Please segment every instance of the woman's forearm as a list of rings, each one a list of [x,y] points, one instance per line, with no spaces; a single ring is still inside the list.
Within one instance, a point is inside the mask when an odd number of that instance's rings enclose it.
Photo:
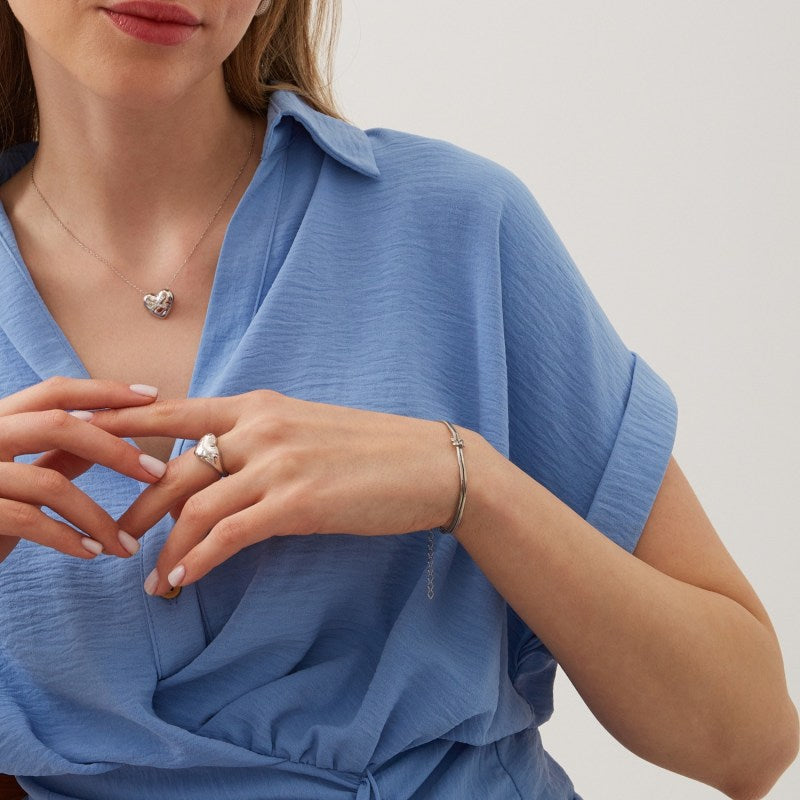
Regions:
[[[462,429],[469,455],[469,492],[464,517],[455,535],[494,586],[550,650],[598,720],[628,749],[653,763],[708,784],[736,798],[759,796],[757,788],[786,768],[788,734],[797,724],[796,712],[787,695],[781,653],[773,632],[747,609],[729,597],[671,578],[618,546],[474,433]]]

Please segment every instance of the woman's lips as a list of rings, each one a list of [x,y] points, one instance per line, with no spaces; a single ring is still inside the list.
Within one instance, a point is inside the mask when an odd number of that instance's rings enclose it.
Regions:
[[[177,45],[190,39],[200,26],[199,21],[187,11],[180,6],[140,1],[136,2],[123,2],[102,10],[108,19],[124,32],[131,36],[150,43],[165,45]]]

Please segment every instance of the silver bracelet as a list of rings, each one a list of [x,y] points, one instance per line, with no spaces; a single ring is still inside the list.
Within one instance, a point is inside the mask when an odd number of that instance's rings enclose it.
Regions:
[[[457,431],[451,423],[445,420],[438,420],[448,427],[451,437],[451,443],[456,449],[458,461],[460,478],[460,492],[454,517],[448,528],[440,526],[436,529],[445,534],[452,534],[458,526],[461,520],[465,505],[467,491],[466,470],[463,453],[463,447],[464,443]],[[432,600],[434,596],[434,570],[433,566],[434,546],[434,533],[431,529],[428,536],[427,571],[427,597]]]
[[[448,528],[439,527],[440,531],[447,534],[452,534],[458,526],[461,520],[465,504],[467,488],[465,464],[463,454],[463,441],[452,424],[445,420],[438,420],[447,426],[451,434],[451,442],[457,449],[457,453],[460,476],[460,492],[455,515],[453,520]]]

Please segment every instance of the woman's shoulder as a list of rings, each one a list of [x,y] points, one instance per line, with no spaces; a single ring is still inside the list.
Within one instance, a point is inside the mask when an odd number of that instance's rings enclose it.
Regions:
[[[371,144],[383,181],[390,181],[400,189],[405,188],[418,199],[428,196],[441,200],[443,194],[448,193],[462,203],[472,200],[483,205],[502,205],[519,192],[528,193],[527,187],[519,176],[508,167],[491,158],[448,140],[385,127],[374,127],[363,130]]]
[[[450,141],[401,130],[381,127],[363,130],[370,140],[380,173],[379,190],[391,194],[393,208],[414,208],[408,215],[424,221],[427,226],[442,226],[462,230],[479,228],[495,237],[501,250],[519,254],[526,252],[558,251],[563,245],[531,188],[517,172],[498,161]]]

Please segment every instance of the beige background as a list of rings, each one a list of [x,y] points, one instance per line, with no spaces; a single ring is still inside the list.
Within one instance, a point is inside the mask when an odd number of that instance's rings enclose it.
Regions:
[[[800,597],[797,505],[800,489],[798,267],[800,247],[800,111],[800,6],[795,2],[716,1],[566,0],[559,2],[448,0],[345,0],[335,85],[345,114],[362,127],[390,127],[450,141],[508,166],[529,185],[628,347],[640,353],[671,385],[680,409],[675,454],[726,545],[761,597],[781,638],[793,699],[800,702],[800,638],[795,612]],[[545,746],[567,770],[585,800],[710,800],[724,796],[711,788],[647,763],[620,746],[597,722],[560,670],[554,718],[541,729]],[[772,800],[800,798],[800,762],[796,762],[768,796]]]

